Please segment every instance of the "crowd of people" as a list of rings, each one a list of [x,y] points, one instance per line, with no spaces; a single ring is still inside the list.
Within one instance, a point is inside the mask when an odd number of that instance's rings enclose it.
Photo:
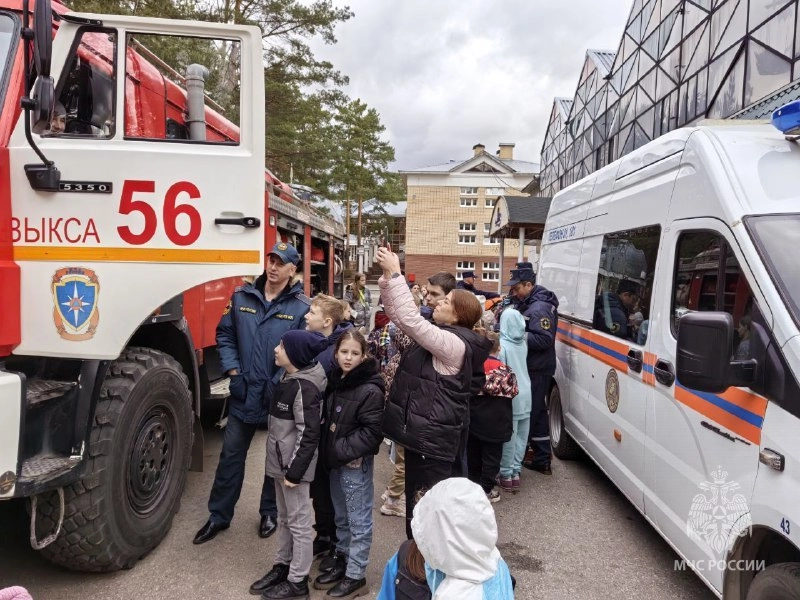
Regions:
[[[483,307],[489,293],[474,288],[473,275],[460,281],[445,271],[429,277],[424,285],[405,280],[397,254],[381,248],[375,257],[382,270],[377,313],[363,274],[357,274],[342,301],[320,293],[310,300],[293,280],[299,256],[294,246],[280,241],[269,253],[264,274],[235,291],[218,325],[217,338],[222,369],[230,379],[229,414],[219,461],[208,502],[209,518],[193,539],[196,545],[208,542],[230,526],[243,483],[247,452],[257,427],[268,424],[265,470],[261,496],[258,535],[278,539],[274,562],[264,576],[252,583],[250,593],[274,600],[308,598],[310,585],[332,598],[350,598],[368,593],[366,575],[373,533],[374,461],[384,440],[390,443],[394,470],[382,497],[381,514],[405,518],[407,539],[387,565],[378,598],[513,598],[513,580],[496,547],[497,527],[492,506],[505,493],[519,493],[522,466],[551,475],[546,397],[555,366],[554,345],[558,302],[553,294],[537,284],[531,263],[518,263],[507,284],[509,291],[488,315]],[[311,566],[317,558],[319,575],[310,581]]]

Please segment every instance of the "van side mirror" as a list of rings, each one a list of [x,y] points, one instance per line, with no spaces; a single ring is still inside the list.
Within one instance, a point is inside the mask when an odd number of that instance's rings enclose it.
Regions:
[[[677,357],[677,379],[682,386],[696,390],[712,393],[720,393],[732,386],[749,386],[756,378],[756,361],[751,359],[732,361],[734,336],[734,324],[732,315],[725,312],[691,312],[681,318],[678,334]]]

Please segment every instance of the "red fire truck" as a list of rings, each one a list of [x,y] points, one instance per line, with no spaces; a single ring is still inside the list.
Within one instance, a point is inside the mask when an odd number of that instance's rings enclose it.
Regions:
[[[75,569],[102,572],[131,566],[165,537],[177,510],[192,456],[202,458],[201,405],[221,380],[214,344],[214,328],[234,287],[263,269],[264,247],[279,239],[296,243],[303,256],[302,271],[307,293],[341,289],[342,226],[295,197],[290,188],[264,170],[264,105],[261,31],[253,27],[70,13],[60,4],[36,0],[31,20],[26,0],[0,0],[0,292],[4,300],[0,328],[0,499],[30,498],[31,543],[53,562]]]

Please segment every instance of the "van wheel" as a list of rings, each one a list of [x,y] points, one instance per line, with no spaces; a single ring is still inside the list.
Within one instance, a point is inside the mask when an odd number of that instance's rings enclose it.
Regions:
[[[554,455],[560,459],[567,460],[577,459],[580,455],[580,448],[572,438],[566,431],[564,426],[563,411],[560,396],[560,391],[558,386],[554,386],[551,391],[549,397],[549,416],[551,444]]]
[[[755,577],[747,593],[746,600],[795,600],[800,597],[800,563],[780,563],[769,566]]]
[[[168,532],[179,506],[190,461],[193,431],[191,401],[187,377],[175,359],[160,351],[139,347],[129,347],[111,364],[102,386],[90,431],[85,472],[79,481],[64,488],[65,510],[62,532],[54,542],[41,551],[52,562],[74,570],[102,572],[132,567],[142,557],[158,545]],[[42,532],[54,531],[59,512],[58,495],[51,493],[44,497],[40,505],[38,522]]]

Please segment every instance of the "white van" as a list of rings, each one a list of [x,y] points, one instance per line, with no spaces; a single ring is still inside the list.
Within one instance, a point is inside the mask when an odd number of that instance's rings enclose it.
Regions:
[[[553,291],[559,299],[558,366],[549,397],[552,444],[555,455],[566,460],[584,450],[679,553],[675,569],[692,568],[718,596],[735,600],[800,599],[800,243],[800,145],[770,125],[729,123],[675,130],[594,173],[554,196],[543,236],[538,282]]]

